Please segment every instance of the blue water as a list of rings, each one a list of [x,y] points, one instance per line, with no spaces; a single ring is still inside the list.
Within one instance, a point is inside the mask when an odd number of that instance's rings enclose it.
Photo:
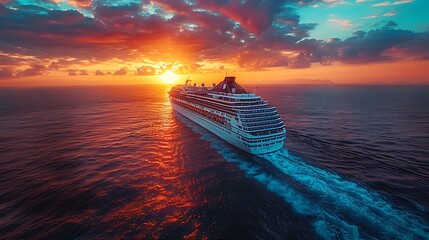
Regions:
[[[229,145],[171,109],[166,93],[168,89],[162,86],[128,86],[18,89],[0,89],[0,238],[11,239],[19,238],[82,239],[105,238],[217,239],[221,238],[242,239],[429,239],[429,87],[425,86],[259,86],[256,91],[277,107],[289,131],[284,149],[275,153],[253,156]]]

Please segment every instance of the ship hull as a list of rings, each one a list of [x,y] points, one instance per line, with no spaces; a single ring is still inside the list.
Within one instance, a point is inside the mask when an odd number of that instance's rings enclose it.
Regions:
[[[259,147],[253,147],[248,145],[242,141],[240,135],[225,128],[188,109],[181,106],[173,102],[170,102],[174,110],[189,119],[201,126],[230,144],[252,154],[256,154],[256,155],[269,153],[274,152],[280,150],[283,146],[284,142],[278,143],[272,145]]]

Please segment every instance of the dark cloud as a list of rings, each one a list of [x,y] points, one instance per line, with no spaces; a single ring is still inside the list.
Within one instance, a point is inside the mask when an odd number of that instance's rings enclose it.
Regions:
[[[307,24],[300,24],[293,28],[293,32],[295,36],[302,38],[305,38],[310,36],[309,33],[309,31],[314,29],[314,28],[318,25],[314,23],[311,23]]]
[[[68,70],[68,75],[71,76],[77,76],[77,71],[75,70]]]
[[[355,32],[354,30],[353,35],[361,38],[362,36],[363,38],[366,33],[363,31],[359,30],[356,31]]]
[[[305,5],[316,1],[308,1],[278,0],[274,1],[264,0],[225,0],[221,1],[201,0],[195,0],[197,6],[219,13],[243,25],[245,29],[257,35],[261,34],[264,31],[269,28],[278,14],[283,13],[282,17],[288,21],[289,16],[292,22],[295,20],[294,16],[290,16],[287,12],[291,8],[285,7],[285,4],[298,4]]]
[[[195,1],[192,6],[185,1],[160,0],[152,2],[167,11],[174,13],[173,18],[167,19],[157,15],[141,15],[142,4],[114,5],[106,5],[101,2],[94,3],[92,11],[94,18],[90,18],[75,10],[64,11],[52,10],[37,6],[25,6],[36,10],[28,11],[21,8],[11,9],[5,8],[5,13],[0,15],[0,46],[10,52],[36,56],[40,58],[60,58],[65,55],[79,59],[93,58],[95,62],[116,58],[125,61],[133,60],[137,57],[150,59],[154,61],[171,58],[171,53],[178,53],[179,57],[185,56],[188,61],[195,63],[199,61],[228,61],[239,58],[241,65],[254,69],[287,64],[286,57],[276,60],[272,54],[276,51],[293,49],[297,42],[308,36],[308,31],[314,28],[316,24],[299,24],[299,16],[293,8],[282,6],[287,1]],[[256,61],[254,66],[245,62],[246,55],[258,48],[267,48],[267,51],[257,50],[265,55],[268,50],[272,56],[265,56],[263,60]],[[51,63],[50,69],[66,68],[69,63],[63,60],[57,60]],[[195,71],[195,69],[186,69],[182,67],[182,71]],[[161,44],[169,41],[175,44]],[[138,75],[144,73],[137,70]],[[271,25],[274,21],[277,26]],[[259,34],[256,38],[254,33]]]
[[[58,70],[63,67],[64,67],[64,65],[58,61],[53,61],[49,66],[49,68],[54,70]]]
[[[128,5],[110,6],[101,4],[97,4],[94,9],[93,11],[94,17],[103,21],[112,21],[116,19],[130,18],[139,17],[139,13],[141,8],[141,4],[132,3]]]
[[[5,78],[9,78],[14,77],[14,71],[13,73],[12,69],[6,68],[0,68],[0,79]]]
[[[410,31],[404,30],[399,30],[386,28],[375,30],[368,31],[364,36],[357,36],[351,37],[343,41],[339,46],[339,59],[342,61],[351,63],[372,62],[390,60],[392,57],[388,55],[384,54],[387,49],[395,47],[400,47],[400,45],[415,38],[416,34]]]
[[[124,67],[122,68],[121,68],[113,73],[115,74],[113,75],[126,75],[128,72],[128,68]]]
[[[102,76],[107,75],[105,73],[100,70],[96,70],[95,75],[98,76]]]
[[[305,68],[309,68],[311,65],[312,60],[311,57],[304,55],[306,54],[300,53],[297,58],[296,58],[292,61],[289,64],[289,68],[296,69]]]
[[[250,70],[263,70],[270,67],[284,67],[288,66],[289,59],[285,56],[282,56],[279,52],[275,51],[267,50],[261,50],[257,51],[253,50],[251,51],[246,51],[239,54],[237,58],[237,62],[240,67]]]
[[[413,56],[417,59],[423,60],[427,60],[427,59],[429,55],[429,32],[424,32],[426,33],[414,33],[412,34],[413,36],[411,40],[402,42],[396,48],[396,50],[401,53],[399,54],[402,56]]]
[[[36,64],[38,65],[34,65],[29,68],[26,69],[20,72],[19,71],[19,76],[24,76],[22,77],[31,76],[35,76],[44,75],[46,73],[46,69],[48,69],[43,65]]]
[[[393,21],[389,21],[389,22],[385,24],[385,27],[393,27],[397,26],[397,23]]]
[[[71,76],[79,76],[77,75],[82,76],[89,75],[87,71],[85,70],[79,70],[73,69],[69,69],[68,71],[68,75]]]

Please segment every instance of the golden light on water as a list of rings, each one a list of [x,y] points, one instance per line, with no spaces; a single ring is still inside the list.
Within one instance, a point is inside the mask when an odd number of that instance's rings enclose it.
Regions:
[[[173,72],[169,70],[166,71],[166,72],[159,76],[159,77],[162,81],[162,83],[167,84],[174,84],[179,78],[179,76]]]

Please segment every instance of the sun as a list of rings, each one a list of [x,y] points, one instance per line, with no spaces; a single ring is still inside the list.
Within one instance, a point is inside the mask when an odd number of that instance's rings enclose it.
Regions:
[[[165,85],[166,84],[172,84],[176,82],[179,78],[179,76],[173,72],[169,70],[166,71],[166,72],[159,76],[159,77]]]

